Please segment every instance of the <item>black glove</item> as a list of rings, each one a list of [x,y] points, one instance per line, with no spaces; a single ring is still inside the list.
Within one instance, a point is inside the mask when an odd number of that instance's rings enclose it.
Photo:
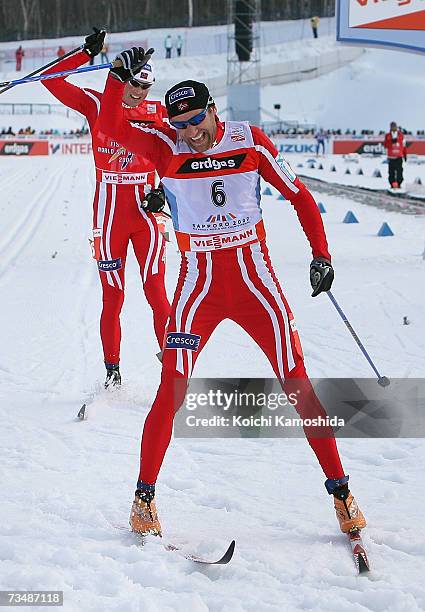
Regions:
[[[323,257],[319,257],[313,259],[310,265],[310,280],[313,291],[312,297],[315,297],[322,292],[327,291],[331,288],[334,277],[334,271],[331,262]]]
[[[136,78],[138,73],[142,70],[143,66],[148,62],[154,52],[153,48],[147,49],[146,54],[143,48],[132,47],[131,49],[123,51],[114,59],[122,61],[122,66],[112,68],[110,72],[116,78],[122,82],[127,82],[134,78]]]
[[[159,188],[155,189],[148,193],[142,203],[143,209],[148,212],[160,212],[163,210],[166,203],[165,193],[164,193],[163,189]]]
[[[103,47],[106,34],[106,30],[100,30],[93,26],[94,33],[87,36],[85,39],[84,49],[89,56],[90,57],[94,57],[100,53]]]
[[[404,155],[404,162],[407,162],[407,155]]]

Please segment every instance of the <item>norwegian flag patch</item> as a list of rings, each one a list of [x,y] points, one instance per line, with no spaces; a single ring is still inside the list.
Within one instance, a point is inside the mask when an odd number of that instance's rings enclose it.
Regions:
[[[235,126],[231,128],[231,133],[230,131],[231,137],[231,141],[241,141],[245,140],[245,131],[243,126]]]
[[[184,101],[177,103],[177,108],[182,112],[186,110],[189,106],[188,102],[182,102]]]

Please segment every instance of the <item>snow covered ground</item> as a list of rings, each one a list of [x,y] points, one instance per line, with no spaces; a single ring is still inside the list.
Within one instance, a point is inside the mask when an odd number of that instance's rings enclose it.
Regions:
[[[386,156],[367,157],[362,155],[356,155],[348,156],[327,154],[319,157],[301,154],[287,154],[286,157],[298,174],[344,185],[350,185],[380,190],[389,188],[388,177],[388,166]],[[403,167],[404,180],[403,189],[407,192],[419,196],[425,195],[425,159],[421,156],[412,156]],[[373,176],[379,171],[382,176]],[[359,174],[360,169],[364,174]],[[378,138],[382,141],[382,136]]]
[[[158,503],[166,537],[196,553],[220,555],[230,538],[238,541],[234,559],[229,567],[200,568],[165,550],[154,540],[140,550],[131,534],[114,527],[126,525],[138,467],[139,440],[143,422],[158,383],[160,373],[150,313],[142,295],[136,262],[129,256],[126,300],[123,311],[122,390],[114,394],[98,393],[88,422],[74,421],[82,400],[100,387],[104,376],[98,329],[100,297],[96,268],[88,249],[93,174],[85,157],[2,159],[2,189],[1,287],[3,299],[1,337],[1,479],[2,483],[0,569],[1,589],[63,589],[66,611],[243,611],[248,610],[413,611],[425,608],[425,589],[423,584],[425,539],[420,491],[425,449],[423,440],[342,440],[339,446],[356,495],[370,522],[365,537],[374,571],[367,577],[356,577],[346,542],[338,530],[321,472],[305,440],[174,440],[167,456],[158,486]],[[424,262],[422,258],[425,219],[380,211],[329,196],[324,217],[336,271],[334,291],[382,372],[391,377],[422,376],[425,370],[423,303]],[[308,278],[309,250],[291,206],[268,195],[263,200],[272,259],[297,319],[310,375],[328,377],[369,376],[368,366],[325,296],[311,300]],[[215,334],[196,368],[197,376],[268,376],[273,375],[261,352],[239,328],[226,321]],[[177,272],[178,258],[174,240],[168,249],[167,285],[171,296]],[[392,226],[396,236],[382,239],[374,235],[384,219]],[[348,207],[362,220],[358,225],[345,225],[340,222]],[[402,326],[402,316],[408,316],[412,325]]]
[[[1,420],[0,589],[63,589],[66,612],[166,612],[227,612],[301,610],[340,612],[382,611],[413,612],[425,609],[425,537],[421,490],[425,449],[423,439],[341,440],[339,447],[356,496],[370,524],[363,534],[374,571],[357,578],[345,539],[339,532],[321,472],[305,440],[175,440],[169,449],[158,485],[158,506],[167,538],[198,554],[221,554],[232,537],[238,541],[234,559],[228,567],[200,568],[152,541],[140,550],[131,534],[115,527],[126,525],[138,469],[140,433],[161,375],[150,312],[143,297],[135,258],[128,256],[127,289],[122,318],[122,390],[110,394],[100,391],[104,376],[98,326],[101,292],[87,240],[91,229],[92,165],[87,157],[1,158],[0,284],[2,295],[0,416]],[[424,270],[425,218],[386,212],[335,197],[318,196],[328,210],[324,218],[336,273],[334,292],[382,373],[390,377],[422,377],[425,371]],[[367,62],[360,60],[330,76],[300,84],[264,89],[263,102],[284,102],[282,117],[315,120],[327,127],[384,129],[393,118],[409,129],[423,128],[422,106],[403,102],[420,99],[420,57],[386,51],[367,51]],[[291,206],[269,195],[262,199],[273,264],[297,319],[309,374],[315,377],[370,377],[369,368],[326,296],[311,299],[308,275],[310,251]],[[249,377],[273,376],[267,361],[243,331],[227,321],[215,333],[195,369],[196,376]],[[2,101],[54,101],[40,85],[4,93]],[[174,238],[168,249],[167,288],[172,296],[179,260]],[[74,420],[82,401],[96,391],[88,422]],[[44,127],[75,128],[75,123],[52,115]],[[100,89],[104,75],[78,77],[78,82]],[[395,232],[394,237],[378,238],[375,234],[385,220]],[[422,174],[422,167],[407,163],[407,180]],[[341,222],[349,208],[361,222],[350,226]],[[371,182],[369,162],[387,170],[375,160],[359,162]],[[340,159],[341,171],[328,176],[341,183],[346,162]],[[192,66],[184,64],[175,78],[185,78]],[[291,158],[295,170],[303,156]],[[326,176],[331,159],[324,159]],[[412,323],[403,325],[405,315]]]

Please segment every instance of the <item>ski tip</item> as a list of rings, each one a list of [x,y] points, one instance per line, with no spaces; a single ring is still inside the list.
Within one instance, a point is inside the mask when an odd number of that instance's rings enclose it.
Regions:
[[[86,404],[83,404],[80,409],[77,415],[77,419],[80,420],[86,420],[87,418],[86,408]]]
[[[370,571],[370,568],[367,561],[366,560],[361,553],[358,558],[358,570],[359,574],[362,574]]]
[[[222,558],[215,562],[215,564],[225,564],[229,563],[233,556],[235,548],[236,543],[233,539],[227,550],[224,554]]]
[[[205,559],[197,556],[198,555],[184,555],[186,559],[202,565],[223,565],[228,564],[231,560],[233,556],[236,542],[233,539],[224,555],[219,559],[214,561]]]

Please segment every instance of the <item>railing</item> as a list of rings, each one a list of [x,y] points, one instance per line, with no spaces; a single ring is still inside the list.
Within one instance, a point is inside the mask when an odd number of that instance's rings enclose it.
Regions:
[[[0,115],[42,115],[59,114],[68,117],[77,118],[81,119],[81,116],[73,110],[68,108],[65,106],[60,104],[36,103],[0,103]]]

